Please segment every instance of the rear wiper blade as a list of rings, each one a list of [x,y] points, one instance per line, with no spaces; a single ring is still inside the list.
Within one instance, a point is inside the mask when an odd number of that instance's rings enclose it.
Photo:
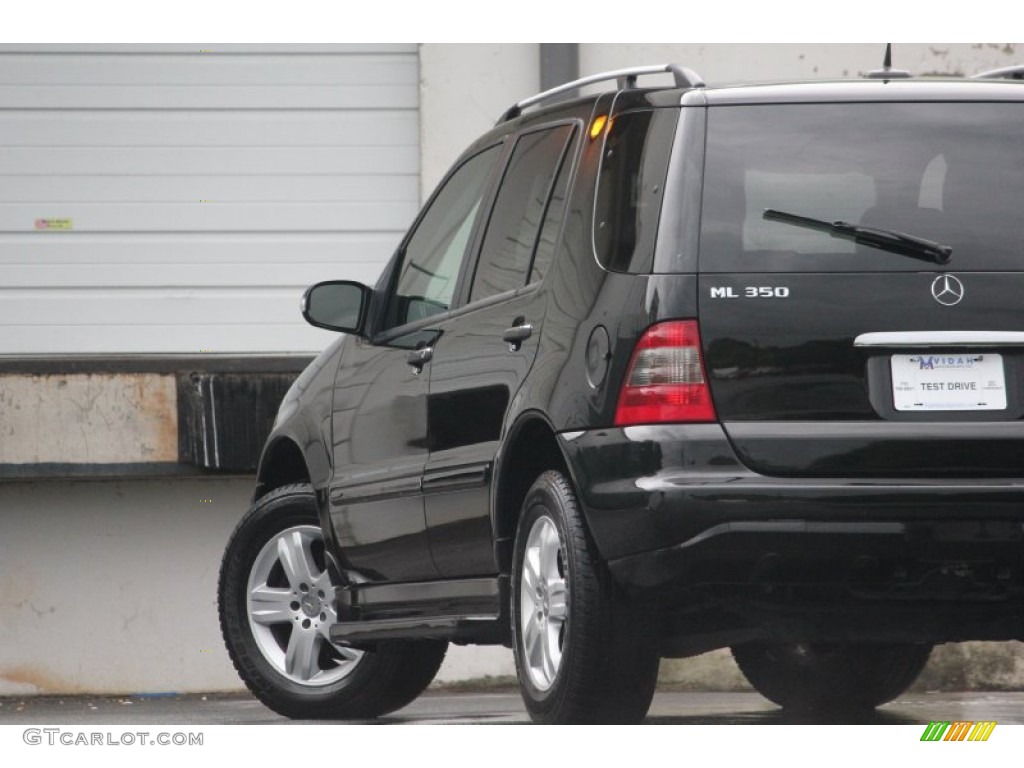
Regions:
[[[776,221],[828,233],[833,237],[849,239],[857,243],[932,263],[943,265],[949,263],[953,247],[902,232],[839,221],[830,222],[772,209],[765,209],[763,215],[764,220]]]

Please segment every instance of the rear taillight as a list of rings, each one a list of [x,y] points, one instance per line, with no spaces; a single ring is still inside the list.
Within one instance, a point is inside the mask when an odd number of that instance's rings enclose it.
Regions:
[[[636,424],[713,422],[717,419],[704,372],[697,320],[664,322],[650,327],[636,345],[619,398],[615,419],[616,427]]]

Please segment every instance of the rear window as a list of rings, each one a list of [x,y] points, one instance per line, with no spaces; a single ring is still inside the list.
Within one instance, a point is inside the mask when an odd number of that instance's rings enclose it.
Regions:
[[[642,273],[651,271],[668,162],[678,111],[662,109],[628,112],[614,116],[607,130],[598,181],[595,207],[594,244],[599,263],[608,270],[618,272]]]
[[[1016,104],[953,103],[883,104],[789,105],[720,107],[709,109],[700,246],[701,270],[707,272],[917,271],[924,269],[975,270],[1018,270],[1024,268],[1024,218],[1018,213],[1024,196],[1024,144],[1020,141],[1024,107]],[[839,221],[898,231],[953,247],[950,264],[941,267],[784,222],[764,219],[766,208],[830,222]]]

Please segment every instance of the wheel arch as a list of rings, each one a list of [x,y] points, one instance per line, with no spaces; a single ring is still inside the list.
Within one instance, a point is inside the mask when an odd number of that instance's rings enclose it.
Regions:
[[[311,483],[311,477],[304,454],[295,441],[286,436],[279,436],[268,441],[261,457],[254,496],[254,502],[277,488],[296,483]]]
[[[511,573],[514,539],[523,501],[530,487],[542,472],[553,469],[563,472],[575,486],[575,480],[569,463],[559,443],[557,434],[549,421],[539,412],[528,412],[521,415],[509,430],[495,463],[495,479],[492,497],[492,527],[495,539],[495,554],[501,574]]]

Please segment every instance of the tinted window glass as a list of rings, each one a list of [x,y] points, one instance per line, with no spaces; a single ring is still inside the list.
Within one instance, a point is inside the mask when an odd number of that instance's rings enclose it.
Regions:
[[[599,261],[606,269],[622,272],[647,272],[651,270],[660,208],[673,132],[679,110],[659,110],[630,112],[615,116],[606,136],[598,184],[595,211],[595,247]]]
[[[920,271],[919,261],[803,227],[763,218],[767,208],[831,222],[841,221],[894,230],[952,246],[951,269],[994,270],[1024,268],[1024,230],[1018,208],[1024,196],[1024,154],[1019,136],[1024,107],[1013,104],[920,104],[764,105],[709,109],[700,264],[704,271]]]
[[[571,177],[573,150],[575,144],[575,136],[563,156],[544,219],[534,256],[529,282],[543,280],[553,259],[558,237],[565,212],[569,183]]]
[[[571,125],[556,128],[527,134],[518,140],[502,182],[487,229],[470,294],[471,301],[524,287],[555,176],[562,161],[572,130]]]
[[[460,269],[468,249],[470,239],[491,172],[500,150],[497,145],[470,158],[451,176],[434,200],[407,244],[395,292],[389,306],[388,327],[406,324],[445,311],[450,307]]]

